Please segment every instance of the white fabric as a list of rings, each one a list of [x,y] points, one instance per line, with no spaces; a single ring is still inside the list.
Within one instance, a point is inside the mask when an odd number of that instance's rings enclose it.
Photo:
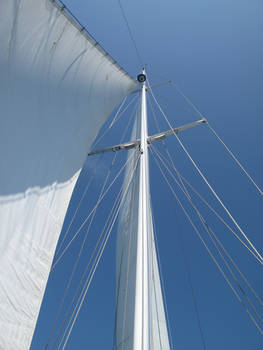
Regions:
[[[0,350],[23,350],[29,348],[40,307],[55,249],[66,211],[77,176],[92,142],[105,119],[124,96],[136,88],[136,83],[123,72],[75,26],[58,6],[48,0],[0,0],[0,99],[1,113],[0,136]]]
[[[134,326],[135,291],[136,271],[137,237],[138,224],[139,176],[139,168],[138,166],[134,181],[131,185],[124,204],[120,212],[117,243],[117,302],[115,326],[114,350],[135,350],[133,342]],[[169,350],[170,348],[164,307],[155,244],[153,231],[152,216],[150,199],[148,196],[148,202],[147,207],[149,208],[148,227],[148,232],[151,243],[149,255],[149,264],[150,310],[151,328],[150,332],[151,336],[151,350]],[[129,158],[131,153],[134,153],[134,162],[127,167],[124,183],[124,188],[126,188],[125,184],[129,182],[135,160],[138,155],[138,150],[133,149],[129,151]],[[139,118],[137,118],[133,131],[132,139],[136,139],[140,138]]]

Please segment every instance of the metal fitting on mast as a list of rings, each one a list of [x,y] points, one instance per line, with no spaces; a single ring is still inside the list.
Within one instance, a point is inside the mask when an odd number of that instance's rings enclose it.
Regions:
[[[144,83],[146,80],[145,70],[143,68],[142,72],[143,73],[141,73],[137,76],[137,80],[141,83]]]

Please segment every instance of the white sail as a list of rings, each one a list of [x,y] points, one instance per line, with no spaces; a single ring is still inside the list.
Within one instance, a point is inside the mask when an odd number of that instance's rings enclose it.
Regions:
[[[117,298],[114,348],[117,350],[132,350],[136,349],[134,342],[135,311],[136,277],[137,244],[138,226],[139,190],[139,174],[140,170],[138,166],[132,183],[131,179],[138,155],[138,149],[134,149],[129,151],[134,153],[134,158],[127,169],[124,184],[124,188],[131,182],[130,189],[120,213],[117,244]],[[150,196],[148,195],[146,207],[149,208],[147,215],[149,241],[151,242],[148,248],[149,264],[149,291],[150,299],[149,303],[150,329],[150,348],[155,350],[170,349],[168,333],[162,292],[154,237],[152,216]],[[140,138],[140,124],[138,116],[133,129],[132,140]]]
[[[0,137],[0,230],[1,234],[0,249],[0,350],[22,350],[29,349],[57,242],[66,211],[77,176],[92,142],[102,124],[120,100],[136,87],[136,83],[123,71],[103,51],[54,1],[44,0],[10,0],[0,2],[0,96],[1,114]]]

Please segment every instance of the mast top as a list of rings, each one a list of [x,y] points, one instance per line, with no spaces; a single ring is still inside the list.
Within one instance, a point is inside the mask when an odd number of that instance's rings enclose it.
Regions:
[[[146,81],[146,77],[145,70],[143,67],[142,72],[143,73],[140,73],[137,77],[138,82],[143,83]]]

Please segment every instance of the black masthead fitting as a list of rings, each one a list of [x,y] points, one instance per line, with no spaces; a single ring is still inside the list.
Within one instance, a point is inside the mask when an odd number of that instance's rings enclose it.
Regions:
[[[145,82],[146,80],[146,75],[142,73],[137,76],[137,80],[141,83]]]

